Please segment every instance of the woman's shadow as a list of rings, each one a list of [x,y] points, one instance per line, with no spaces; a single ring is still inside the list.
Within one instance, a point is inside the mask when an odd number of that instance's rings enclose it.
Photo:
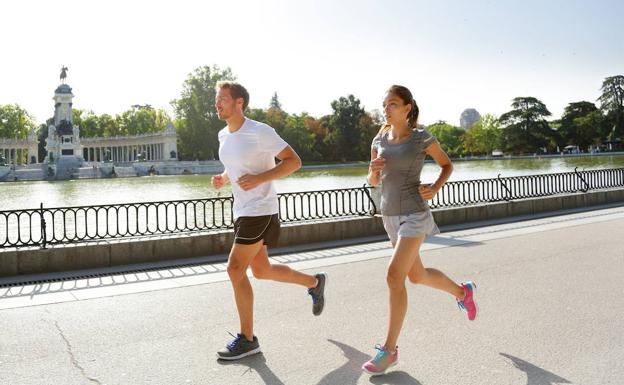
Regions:
[[[361,370],[361,365],[371,358],[369,355],[343,343],[329,339],[328,341],[340,348],[347,359],[346,363],[330,372],[321,379],[318,385],[330,385],[341,384],[345,385],[352,384],[356,384],[361,375],[370,376]],[[407,373],[403,371],[391,371],[382,376],[371,376],[370,382],[377,385],[387,384],[398,385],[423,385]]]

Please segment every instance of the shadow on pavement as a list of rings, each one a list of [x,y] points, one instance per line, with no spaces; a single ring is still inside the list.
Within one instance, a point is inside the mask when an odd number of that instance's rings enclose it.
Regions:
[[[370,382],[377,385],[387,384],[390,385],[423,385],[407,373],[403,371],[392,371],[382,376],[375,376],[370,378]]]
[[[425,243],[441,245],[446,246],[455,246],[470,247],[484,244],[483,242],[475,241],[468,240],[460,238],[445,236],[441,236],[431,235],[426,238]]]
[[[258,373],[263,382],[268,385],[285,385],[266,364],[266,359],[262,353],[260,353],[234,361],[218,360],[216,361],[220,364],[226,366],[232,365],[236,366],[247,367],[241,374],[241,377],[250,374],[254,371]]]
[[[527,375],[527,385],[545,385],[566,384],[570,384],[571,382],[550,372],[521,359],[504,353],[499,354],[511,360],[516,368],[526,373]]]
[[[334,340],[329,339],[328,341],[340,348],[347,359],[346,363],[330,372],[321,379],[318,385],[332,385],[339,384],[343,385],[356,384],[361,375],[370,376],[362,371],[361,365],[369,359],[370,355],[362,352],[350,346]],[[375,377],[370,377],[370,382],[374,384],[413,385],[423,385],[404,371],[389,371],[386,375]]]

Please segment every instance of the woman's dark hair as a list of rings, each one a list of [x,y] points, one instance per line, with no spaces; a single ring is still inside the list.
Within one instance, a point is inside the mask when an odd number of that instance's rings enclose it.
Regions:
[[[414,128],[418,126],[417,125],[419,114],[419,110],[418,106],[413,97],[411,91],[407,87],[399,85],[393,85],[386,91],[389,93],[401,99],[406,105],[410,103],[412,107],[408,116],[408,124],[410,128]],[[389,124],[383,124],[381,131],[384,132],[390,129]]]
[[[417,123],[419,115],[419,109],[412,95],[412,94],[408,88],[400,85],[393,85],[388,89],[387,93],[391,93],[399,98],[406,104],[411,104],[412,108],[408,117],[409,126],[413,128],[417,126]]]

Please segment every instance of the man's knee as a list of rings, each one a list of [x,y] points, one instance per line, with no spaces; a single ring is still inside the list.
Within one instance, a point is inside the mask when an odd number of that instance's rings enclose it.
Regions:
[[[228,262],[227,268],[227,272],[229,276],[232,281],[238,281],[245,273],[247,267],[235,258],[231,258]]]
[[[257,279],[268,279],[270,276],[270,266],[256,266],[252,265],[251,267],[253,276]]]

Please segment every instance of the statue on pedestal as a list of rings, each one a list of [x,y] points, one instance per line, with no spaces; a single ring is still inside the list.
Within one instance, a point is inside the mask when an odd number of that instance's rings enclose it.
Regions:
[[[67,74],[68,69],[67,67],[63,65],[61,69],[60,78],[61,81],[64,85]]]

